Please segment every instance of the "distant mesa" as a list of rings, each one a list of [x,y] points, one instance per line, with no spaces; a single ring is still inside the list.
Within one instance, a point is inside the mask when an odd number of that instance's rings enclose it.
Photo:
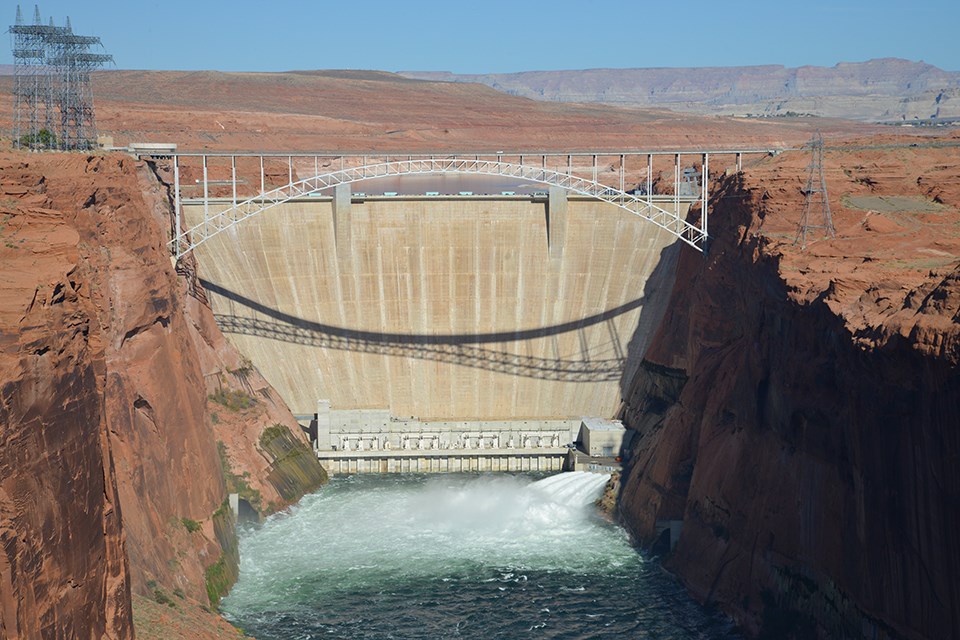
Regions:
[[[855,63],[840,63],[832,67],[807,66],[792,68],[775,65],[730,67],[601,69],[468,75],[445,72],[404,71],[399,74],[407,78],[438,81],[481,83],[508,94],[544,101],[599,103],[633,107],[662,108],[689,113],[749,117],[777,117],[826,116],[873,122],[960,118],[960,72],[945,71],[929,64],[894,58],[884,58]]]

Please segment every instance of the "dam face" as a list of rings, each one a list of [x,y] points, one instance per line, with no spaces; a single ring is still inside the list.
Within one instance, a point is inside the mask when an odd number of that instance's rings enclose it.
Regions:
[[[591,199],[559,198],[486,197],[354,198],[345,216],[343,199],[313,198],[286,203],[232,227],[196,249],[200,276],[206,283],[211,306],[224,333],[276,388],[296,414],[313,414],[322,398],[333,409],[384,409],[394,416],[431,420],[564,419],[588,415],[613,416],[621,396],[621,380],[632,375],[660,318],[673,283],[676,245],[671,234],[610,204]],[[202,205],[184,204],[185,221],[191,225],[203,221]]]

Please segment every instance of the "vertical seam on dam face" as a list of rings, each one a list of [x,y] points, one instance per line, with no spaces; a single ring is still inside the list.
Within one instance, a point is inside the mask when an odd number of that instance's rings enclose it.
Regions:
[[[204,243],[197,251],[201,278],[206,282],[213,312],[228,338],[264,372],[296,414],[314,413],[318,400],[330,399],[332,409],[380,409],[397,416],[437,419],[477,420],[611,416],[619,400],[623,368],[633,369],[647,340],[636,337],[638,326],[653,327],[673,278],[671,234],[610,204],[551,191],[548,198],[367,198],[353,203],[346,188],[331,199],[312,199],[284,204]],[[184,205],[187,222],[202,215],[202,207]]]
[[[332,204],[335,236],[338,258],[342,260],[349,260],[352,254],[351,231],[351,188],[349,184],[340,184],[335,187]]]
[[[551,261],[559,265],[562,259],[567,227],[567,190],[554,186],[549,186],[548,201],[546,207],[546,215],[548,227],[548,232],[547,236]]]

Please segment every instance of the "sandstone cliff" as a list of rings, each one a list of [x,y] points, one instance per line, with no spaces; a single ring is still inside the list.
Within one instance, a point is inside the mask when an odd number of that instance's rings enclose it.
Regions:
[[[236,540],[226,495],[240,477],[263,497],[259,512],[283,507],[326,479],[321,467],[289,452],[307,449],[300,428],[267,384],[224,342],[207,308],[190,296],[190,280],[175,272],[166,249],[169,206],[165,187],[147,166],[122,156],[39,155],[11,154],[0,158],[0,178],[4,185],[1,258],[7,274],[0,309],[2,402],[0,406],[1,467],[0,524],[5,546],[0,566],[0,626],[8,634],[33,635],[131,637],[131,592],[179,611],[214,604],[236,577]],[[216,391],[249,398],[247,406],[222,425],[215,425]]]
[[[683,252],[671,307],[625,399],[624,418],[639,433],[621,495],[621,516],[642,543],[655,542],[658,521],[683,520],[679,541],[664,562],[698,598],[722,605],[751,634],[781,637],[947,638],[960,636],[960,506],[960,237],[960,158],[955,149],[918,148],[889,153],[859,148],[830,150],[825,164],[838,238],[813,242],[804,252],[792,244],[803,201],[805,156],[796,153],[769,159],[739,175],[723,177],[712,203],[713,243],[707,256]]]
[[[106,384],[105,341],[92,295],[93,280],[82,260],[81,236],[62,212],[52,209],[44,194],[46,179],[20,158],[0,157],[0,258],[4,275],[0,282],[0,539],[0,637],[132,637],[129,579],[108,414],[103,392]]]

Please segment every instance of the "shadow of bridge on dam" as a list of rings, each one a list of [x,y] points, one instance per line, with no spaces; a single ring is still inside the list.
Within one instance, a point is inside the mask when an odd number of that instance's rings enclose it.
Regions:
[[[201,283],[208,293],[215,294],[252,311],[253,315],[215,314],[215,320],[223,333],[253,336],[295,344],[328,349],[429,360],[513,375],[551,381],[594,382],[615,381],[621,379],[628,356],[613,322],[615,318],[643,306],[646,297],[641,297],[609,310],[579,319],[550,326],[515,331],[474,334],[417,334],[378,332],[352,329],[308,320],[288,314],[253,300],[215,283],[201,279]],[[568,332],[578,332],[580,351],[579,357],[548,357],[524,355],[498,349],[491,345],[554,337]],[[609,341],[590,347],[584,329],[602,323],[606,323]],[[606,357],[593,357],[591,353],[602,353]]]

